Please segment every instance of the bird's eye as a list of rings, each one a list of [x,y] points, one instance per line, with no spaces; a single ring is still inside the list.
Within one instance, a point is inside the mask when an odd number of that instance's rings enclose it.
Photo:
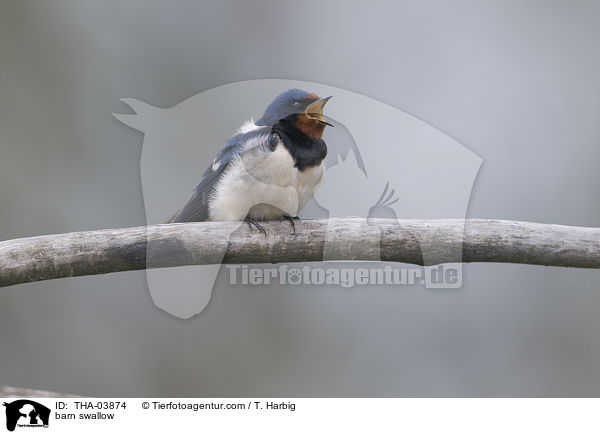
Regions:
[[[299,102],[295,102],[291,105],[295,107],[299,105]]]

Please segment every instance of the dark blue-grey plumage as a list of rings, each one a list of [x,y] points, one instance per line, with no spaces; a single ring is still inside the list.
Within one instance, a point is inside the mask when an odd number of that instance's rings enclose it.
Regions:
[[[267,127],[263,127],[244,133],[237,134],[230,138],[220,150],[212,163],[205,171],[200,182],[195,188],[191,196],[182,209],[181,209],[166,222],[205,221],[209,219],[209,200],[216,183],[224,172],[235,158],[241,154],[245,148],[245,143],[253,139],[261,139],[263,135],[265,140],[269,141],[273,139],[271,130]]]
[[[272,126],[280,120],[285,118],[293,114],[302,112],[308,105],[316,99],[316,95],[300,89],[290,89],[277,96],[267,107],[262,117],[258,119],[255,123],[260,126]]]

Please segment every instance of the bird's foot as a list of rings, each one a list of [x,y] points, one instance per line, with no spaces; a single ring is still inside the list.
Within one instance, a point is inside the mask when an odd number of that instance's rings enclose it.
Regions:
[[[301,221],[300,217],[296,216],[291,216],[286,214],[282,216],[281,221],[285,220],[289,221],[291,225],[293,230],[293,234],[296,234],[295,223],[295,221]]]
[[[266,231],[263,226],[256,221],[256,220],[249,217],[246,217],[244,221],[246,222],[251,232],[253,230],[253,226],[263,233],[266,238],[267,235]]]

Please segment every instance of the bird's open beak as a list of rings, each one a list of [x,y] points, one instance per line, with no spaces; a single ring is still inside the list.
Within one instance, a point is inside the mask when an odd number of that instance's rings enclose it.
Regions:
[[[324,124],[331,126],[333,125],[325,121],[323,115],[323,107],[332,96],[321,98],[316,101],[312,103],[307,107],[305,111],[308,116],[312,119],[316,120]]]

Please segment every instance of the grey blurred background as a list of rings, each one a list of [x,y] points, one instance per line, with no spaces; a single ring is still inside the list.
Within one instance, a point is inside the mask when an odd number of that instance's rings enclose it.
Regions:
[[[139,170],[142,135],[115,120],[110,112],[127,112],[119,98],[131,96],[165,108],[206,89],[229,82],[258,78],[287,78],[325,83],[364,94],[408,112],[452,136],[484,159],[469,206],[469,217],[513,219],[586,226],[600,226],[598,161],[600,156],[600,4],[592,1],[520,1],[338,2],[44,1],[2,0],[0,12],[0,240],[58,232],[143,225],[145,221]],[[600,396],[600,273],[596,271],[499,264],[472,264],[464,266],[464,286],[458,290],[366,287],[295,290],[225,286],[215,293],[207,310],[191,320],[179,320],[154,307],[142,271],[35,283],[0,289],[0,383],[95,396]]]

